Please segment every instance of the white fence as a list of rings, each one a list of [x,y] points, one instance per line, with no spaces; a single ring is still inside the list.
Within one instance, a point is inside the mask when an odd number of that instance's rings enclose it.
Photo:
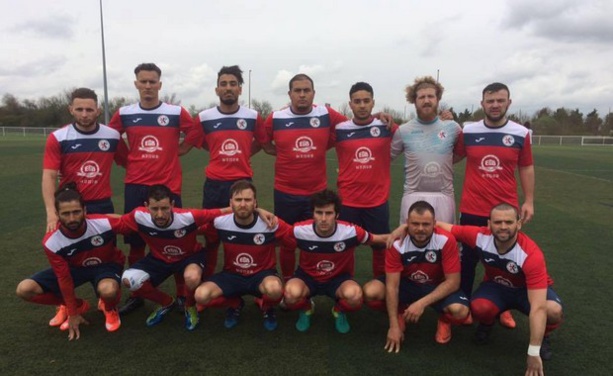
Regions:
[[[532,141],[533,145],[565,145],[572,146],[570,145],[581,146],[613,146],[613,137],[605,136],[556,136],[536,135],[532,135]]]
[[[27,137],[28,136],[38,136],[45,137],[58,128],[49,128],[27,127],[0,127],[0,134],[3,136],[13,136],[11,135]]]

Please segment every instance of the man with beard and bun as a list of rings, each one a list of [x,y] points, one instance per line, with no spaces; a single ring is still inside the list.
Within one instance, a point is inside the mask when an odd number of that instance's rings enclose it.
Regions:
[[[86,88],[78,88],[71,93],[71,102],[68,108],[75,121],[55,131],[48,136],[44,151],[42,181],[42,193],[47,215],[46,231],[50,232],[56,229],[58,223],[57,210],[55,206],[54,193],[60,177],[59,186],[63,186],[67,182],[75,182],[78,190],[83,198],[86,210],[90,214],[105,214],[114,212],[114,207],[111,199],[112,193],[110,181],[113,159],[117,164],[124,165],[127,152],[126,143],[120,142],[120,134],[113,129],[97,122],[100,111],[97,100],[97,95],[93,90]],[[66,307],[62,305],[57,308],[56,314],[49,322],[49,326],[61,326],[67,319]]]
[[[406,223],[402,228],[401,238],[393,243],[386,251],[386,275],[378,280],[379,283],[364,287],[365,300],[379,301],[386,305],[389,318],[389,327],[385,349],[389,352],[399,352],[404,336],[405,322],[417,323],[427,307],[431,307],[439,313],[435,341],[441,344],[447,344],[451,339],[451,324],[462,324],[469,315],[468,300],[459,289],[460,279],[460,260],[456,238],[447,231],[435,227],[436,220],[434,207],[426,201],[416,201],[408,210],[408,217]]]
[[[230,212],[230,208],[194,210],[175,208],[172,192],[165,185],[152,185],[149,190],[145,206],[137,208],[121,217],[126,232],[138,232],[150,248],[148,255],[125,270],[122,276],[123,285],[129,289],[134,296],[147,299],[157,303],[157,308],[147,317],[146,323],[149,327],[159,324],[175,305],[175,298],[156,288],[171,275],[180,273],[185,281],[185,291],[181,294],[186,297],[185,306],[185,328],[191,331],[195,329],[199,321],[195,305],[193,292],[200,283],[205,263],[203,248],[197,241],[197,229],[221,215]]]
[[[399,131],[394,134],[392,145],[392,158],[404,153],[405,159],[405,175],[404,190],[400,212],[400,224],[406,223],[408,208],[415,202],[422,200],[429,202],[434,208],[438,219],[451,223],[455,223],[455,202],[453,182],[453,174],[454,152],[461,133],[461,128],[455,121],[443,120],[438,116],[438,107],[444,91],[444,87],[431,76],[416,78],[414,84],[406,88],[406,98],[409,103],[414,104],[418,117],[398,127]]]
[[[200,134],[190,114],[183,107],[161,102],[159,96],[162,85],[161,79],[161,69],[153,63],[138,64],[134,71],[136,77],[134,84],[139,93],[139,102],[134,104],[122,107],[115,113],[109,125],[121,133],[126,133],[130,150],[127,159],[124,197],[124,213],[128,213],[146,201],[149,187],[158,184],[162,184],[170,188],[175,207],[182,207],[181,195],[182,173],[179,159],[180,139],[181,133],[185,134],[184,144],[197,145],[200,140]],[[130,266],[145,256],[145,242],[137,233],[125,238],[126,243],[130,244],[128,262]],[[120,313],[125,314],[141,306],[144,300],[130,297],[120,309]],[[178,301],[183,301],[183,282],[180,276],[175,276]]]
[[[284,301],[289,309],[299,310],[299,318],[295,324],[297,331],[304,332],[310,328],[312,315],[315,307],[311,297],[318,295],[326,295],[336,301],[332,311],[337,332],[344,334],[351,330],[345,313],[360,310],[362,303],[362,289],[354,279],[355,248],[361,244],[385,244],[388,236],[371,234],[360,227],[349,223],[337,220],[341,206],[341,200],[335,192],[326,189],[311,196],[313,219],[294,224],[293,235],[300,251],[299,266],[290,280],[285,284]],[[288,258],[280,261],[287,262]]]
[[[254,144],[254,136],[257,130],[263,127],[263,122],[257,111],[239,105],[238,99],[242,92],[243,79],[242,71],[238,65],[222,67],[218,74],[217,85],[215,91],[220,101],[219,106],[200,112],[194,119],[198,126],[202,129],[204,138],[201,146],[210,152],[209,162],[205,169],[205,180],[203,188],[203,200],[202,207],[207,209],[227,207],[230,198],[230,188],[236,181],[245,179],[251,180],[253,176],[250,160],[253,150],[259,150],[259,144]],[[219,244],[207,239],[207,270],[205,275],[211,275],[214,271],[217,261],[217,255]],[[180,153],[184,154],[191,149],[191,145],[185,143]]]
[[[522,223],[517,209],[513,204],[503,203],[494,206],[490,212],[487,227],[461,226],[438,222],[437,225],[450,232],[460,241],[470,246],[469,250],[476,253],[475,257],[481,260],[485,270],[484,279],[472,296],[470,305],[473,317],[480,323],[474,336],[477,344],[486,344],[495,321],[500,312],[510,309],[517,309],[528,316],[530,332],[526,375],[543,375],[543,360],[549,360],[552,356],[549,339],[549,334],[561,324],[563,316],[561,301],[552,288],[553,282],[547,272],[544,255],[536,243],[521,231]]]
[[[17,296],[29,302],[48,305],[65,305],[67,318],[60,326],[60,330],[69,330],[68,339],[80,339],[80,325],[89,323],[81,316],[89,310],[89,303],[85,300],[76,297],[75,288],[88,282],[93,285],[99,298],[98,307],[105,315],[105,326],[108,332],[116,331],[122,325],[116,308],[121,292],[119,281],[125,258],[121,251],[116,247],[114,232],[121,227],[119,218],[110,218],[104,215],[87,215],[83,199],[77,190],[75,183],[69,183],[59,189],[55,194],[55,206],[59,223],[56,230],[47,233],[43,240],[43,248],[52,267],[35,274],[31,277],[20,282],[16,291]]]
[[[465,126],[457,148],[457,155],[467,158],[464,182],[460,204],[460,225],[487,226],[490,208],[501,202],[506,202],[519,207],[515,170],[519,169],[519,177],[525,202],[521,206],[521,221],[524,225],[532,219],[534,212],[534,195],[535,177],[529,129],[508,119],[506,114],[511,102],[509,88],[501,83],[492,83],[483,89],[481,103],[486,119]],[[462,275],[461,288],[469,298],[472,293],[476,265],[478,261],[473,250],[466,243],[462,245]],[[500,321],[503,326],[514,328],[516,324],[510,312],[506,311],[500,315]]]
[[[371,233],[386,234],[390,232],[389,223],[389,205],[388,201],[390,186],[390,149],[392,138],[398,127],[395,123],[389,127],[381,121],[371,116],[375,104],[373,87],[366,82],[358,82],[350,88],[349,94],[350,98],[349,105],[353,113],[353,119],[338,124],[332,134],[332,139],[335,144],[339,167],[338,178],[338,191],[342,201],[339,219],[360,226]],[[384,247],[372,245],[373,256],[372,269],[374,278],[384,275],[385,271],[384,262]]]
[[[229,202],[233,213],[218,217],[203,230],[209,240],[222,241],[224,250],[224,265],[222,271],[213,275],[196,289],[195,297],[197,302],[207,307],[227,307],[224,325],[228,330],[236,326],[244,306],[243,295],[253,295],[263,314],[265,329],[271,331],[277,329],[277,321],[273,307],[281,301],[283,294],[283,284],[276,268],[277,261],[275,247],[276,243],[282,242],[290,249],[294,250],[295,244],[291,239],[291,226],[281,220],[277,225],[270,227],[258,216],[256,188],[250,181],[240,180],[231,185]]]

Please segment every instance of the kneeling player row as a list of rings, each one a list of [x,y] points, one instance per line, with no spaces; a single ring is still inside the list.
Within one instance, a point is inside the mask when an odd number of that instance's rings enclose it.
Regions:
[[[114,331],[121,325],[117,308],[120,292],[120,281],[136,295],[156,302],[158,306],[146,320],[148,327],[158,324],[175,304],[173,297],[156,288],[172,274],[181,273],[185,280],[185,325],[188,330],[194,330],[199,322],[197,302],[201,307],[228,306],[225,324],[228,329],[236,325],[243,305],[242,295],[254,295],[264,314],[264,326],[271,331],[277,327],[274,308],[283,298],[286,307],[301,311],[295,327],[300,331],[308,330],[313,312],[312,295],[327,295],[337,301],[332,311],[337,331],[347,333],[350,329],[345,313],[360,308],[363,301],[373,308],[388,311],[390,323],[385,349],[399,352],[405,322],[417,322],[428,305],[441,313],[435,338],[438,343],[447,343],[451,338],[451,324],[465,322],[469,317],[469,300],[459,292],[460,266],[456,238],[475,247],[485,267],[485,281],[475,293],[470,304],[474,318],[478,321],[477,339],[484,343],[497,314],[508,309],[517,309],[529,315],[531,331],[529,362],[540,362],[539,351],[543,336],[560,324],[562,313],[560,301],[551,288],[542,253],[533,241],[519,231],[521,226],[514,207],[502,203],[491,211],[489,229],[438,223],[435,228],[434,208],[422,200],[411,206],[406,224],[391,235],[373,235],[356,226],[336,220],[341,201],[333,191],[325,190],[312,196],[313,219],[290,226],[261,210],[258,216],[255,186],[247,181],[239,181],[232,186],[230,208],[207,210],[174,209],[170,191],[164,186],[152,186],[144,206],[124,216],[85,215],[81,196],[73,188],[63,189],[56,194],[55,204],[60,222],[59,228],[45,237],[43,244],[52,267],[20,283],[16,291],[21,298],[37,303],[64,306],[49,324],[69,329],[69,339],[79,338],[79,325],[85,321],[81,315],[89,308],[87,302],[75,298],[74,287],[89,281],[95,284],[100,299],[98,307],[105,313],[107,330]],[[385,275],[378,276],[361,288],[353,278],[355,248],[360,244],[389,243],[385,255]],[[119,277],[125,257],[115,246],[114,235],[139,232],[151,249],[149,255],[129,268]],[[200,231],[224,244],[224,267],[222,272],[204,276],[206,254],[195,238]],[[285,287],[277,273],[276,244],[281,244],[281,266],[286,282]],[[300,249],[300,261],[295,271],[294,249]]]

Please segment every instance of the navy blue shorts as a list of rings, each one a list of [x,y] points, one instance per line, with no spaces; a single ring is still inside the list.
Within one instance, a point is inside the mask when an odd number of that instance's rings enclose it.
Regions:
[[[399,303],[399,307],[408,306],[434,291],[437,285],[416,283],[407,279],[401,277],[399,287],[399,295],[398,299]],[[465,296],[461,290],[459,290],[429,306],[439,313],[443,313],[444,308],[452,304],[460,304],[469,307],[469,299]],[[376,278],[382,282],[385,283],[385,276]]]
[[[114,206],[110,198],[98,200],[85,201],[85,206],[87,214],[110,214],[114,213]]]
[[[284,193],[275,189],[274,192],[274,214],[289,224],[292,225],[298,222],[314,218],[313,215],[311,200],[310,196],[301,196]]]
[[[230,196],[230,188],[237,180],[243,180],[252,181],[248,178],[226,181],[220,181],[207,178],[204,183],[203,188],[203,196],[202,207],[206,209],[224,208],[229,206]]]
[[[385,202],[384,204],[375,207],[367,208],[359,208],[342,205],[340,212],[339,219],[357,225],[374,234],[386,234],[390,233],[389,220],[389,203]],[[382,249],[386,247],[382,245],[380,246],[371,246],[376,249]]]
[[[125,184],[124,199],[124,213],[128,213],[138,207],[143,206],[147,200],[148,193],[150,186],[135,184]],[[124,243],[134,246],[145,246],[144,240],[136,233],[124,236]],[[181,196],[172,193],[171,195],[174,202],[174,206],[180,208],[182,207],[182,203]]]
[[[166,280],[167,278],[176,273],[182,273],[189,264],[196,264],[204,270],[205,262],[205,255],[202,250],[180,261],[172,263],[166,263],[156,258],[150,253],[142,259],[138,261],[129,268],[141,270],[151,275],[149,280],[154,287],[156,287]]]
[[[338,276],[327,282],[319,282],[315,280],[311,276],[305,273],[299,266],[292,277],[302,280],[305,283],[309,290],[309,298],[313,296],[321,295],[325,295],[333,299],[337,299],[336,293],[341,284],[348,280],[352,280],[355,281],[350,274],[346,273]]]
[[[275,276],[279,278],[279,275],[275,269],[267,269],[246,277],[236,273],[224,271],[212,275],[207,281],[215,283],[223,292],[223,296],[229,298],[236,297],[240,297],[244,295],[251,295],[257,297],[261,297],[262,295],[259,289],[260,285],[265,278],[269,276]]]
[[[495,282],[488,281],[482,282],[473,295],[472,299],[487,299],[496,305],[502,313],[503,312],[512,309],[518,310],[526,315],[529,315],[530,309],[530,305],[526,288],[514,288],[505,286]],[[555,301],[561,305],[562,305],[562,301],[555,291],[549,286],[547,289],[547,300]]]
[[[110,278],[120,283],[123,266],[115,263],[104,263],[99,265],[84,267],[70,267],[70,272],[73,282],[75,288],[89,282],[91,283],[95,291],[98,284],[102,279]],[[57,277],[52,268],[48,268],[33,275],[30,278],[40,285],[44,292],[50,292],[61,297],[61,293]]]

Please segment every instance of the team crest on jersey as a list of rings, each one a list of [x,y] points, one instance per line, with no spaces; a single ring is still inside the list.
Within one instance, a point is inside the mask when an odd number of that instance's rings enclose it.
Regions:
[[[512,274],[515,274],[519,273],[519,269],[518,265],[514,262],[512,261],[510,261],[506,264],[506,268],[508,272]]]
[[[232,156],[242,153],[236,140],[232,139],[226,139],[222,144],[219,152],[221,155]]]
[[[316,270],[322,274],[327,274],[334,270],[335,266],[334,262],[327,260],[323,260],[318,262],[316,266]]]
[[[236,256],[235,262],[234,260],[233,265],[237,266],[237,267],[245,269],[255,267],[258,265],[254,263],[253,257],[250,254],[246,253],[241,253]]]
[[[174,231],[174,236],[177,238],[181,238],[185,236],[186,232],[186,230],[184,229],[179,229]]]
[[[110,148],[110,142],[107,140],[103,139],[98,142],[98,146],[100,150],[104,151],[108,151]]]
[[[104,240],[101,236],[97,235],[91,238],[91,244],[96,247],[102,246],[104,244]]]
[[[247,123],[245,119],[238,119],[236,124],[239,129],[243,130],[247,128]]]
[[[77,175],[83,177],[91,179],[101,175],[99,165],[94,161],[88,160],[81,165],[80,168],[79,172],[77,172]]]
[[[495,282],[502,285],[509,287],[513,287],[513,283],[509,280],[505,278],[500,276],[496,276],[493,280]]]
[[[425,176],[433,178],[433,177],[437,177],[441,172],[441,167],[439,163],[434,161],[427,163],[424,167],[423,172]]]
[[[420,270],[418,270],[410,275],[410,279],[418,283],[424,283],[428,281],[429,280],[429,276],[427,274]]]
[[[334,244],[334,247],[333,247],[336,252],[341,252],[345,250],[346,246],[345,242],[338,242]]]
[[[431,263],[435,263],[437,260],[437,256],[435,252],[430,250],[426,252],[425,257],[426,260]]]
[[[440,140],[444,140],[447,136],[447,133],[445,131],[441,130],[438,134],[439,135],[437,135]]]
[[[309,122],[310,124],[313,128],[317,128],[321,125],[320,120],[320,119],[316,117],[312,117]]]
[[[156,137],[151,135],[147,135],[141,139],[140,148],[139,146],[138,150],[147,152],[148,153],[153,153],[157,151],[161,151],[164,149],[159,146],[160,145],[159,141]]]
[[[165,126],[169,124],[169,120],[168,116],[164,115],[160,115],[159,117],[158,115],[157,121],[160,126]]]
[[[301,136],[296,139],[295,144],[293,151],[297,151],[302,153],[306,153],[317,149],[314,145],[313,140],[309,137],[305,136]]]
[[[489,173],[494,172],[497,170],[502,170],[502,167],[500,167],[500,161],[497,156],[493,155],[490,154],[483,157],[479,169]]]
[[[359,147],[355,152],[354,158],[353,161],[358,163],[365,164],[375,160],[370,149],[367,147]]]
[[[261,233],[257,233],[259,234],[254,235],[253,239],[254,243],[258,245],[262,245],[265,241],[265,235]]]
[[[163,252],[162,253],[168,256],[178,256],[183,254],[183,253],[182,249],[176,246],[172,245],[168,245],[163,248]]]
[[[512,146],[515,142],[515,140],[513,136],[511,135],[504,135],[502,141],[505,146]]]
[[[370,129],[370,133],[372,137],[379,137],[381,134],[381,130],[377,127],[371,127]]]
[[[83,259],[82,266],[85,267],[89,267],[98,265],[102,264],[102,260],[100,258],[96,257],[90,257],[84,260]]]

